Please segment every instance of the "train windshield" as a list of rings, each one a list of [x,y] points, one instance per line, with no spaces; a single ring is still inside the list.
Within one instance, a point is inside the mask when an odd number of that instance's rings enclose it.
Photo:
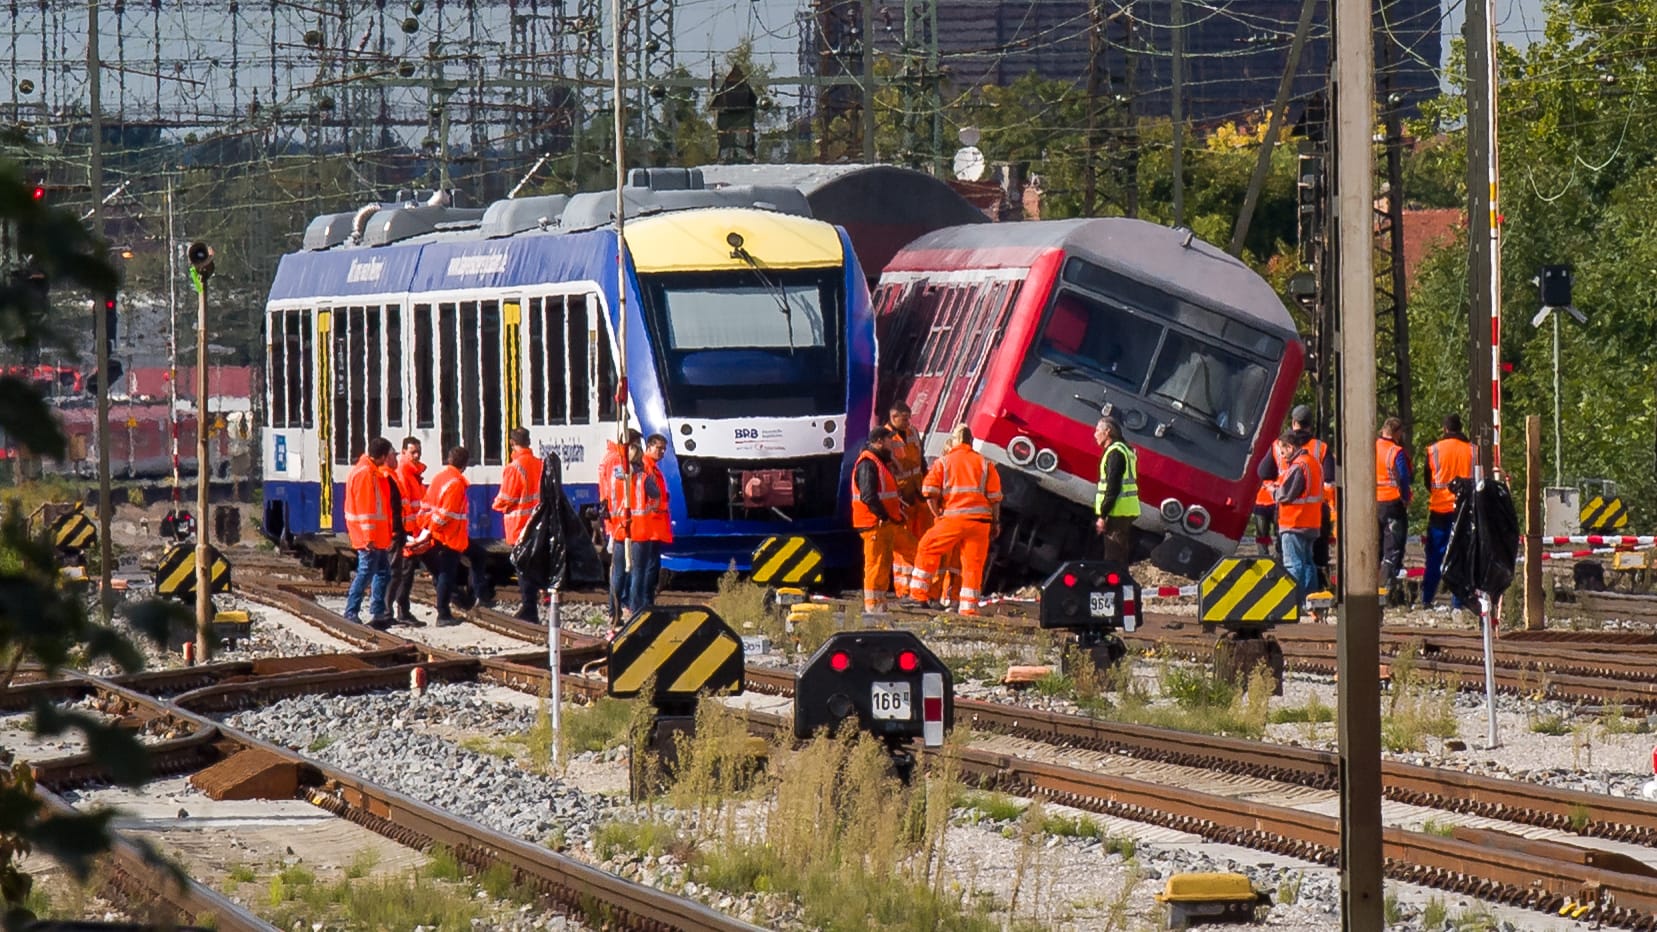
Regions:
[[[1123,419],[1136,443],[1181,447],[1181,456],[1211,461],[1203,465],[1224,475],[1234,474],[1241,459],[1224,452],[1228,440],[1239,442],[1242,453],[1258,430],[1283,346],[1282,340],[1232,316],[1195,305],[1144,282],[1073,259],[1049,308],[1020,376],[1019,395],[1089,424],[1106,403]],[[1160,436],[1153,430],[1167,424]]]
[[[645,308],[658,364],[664,376],[668,413],[674,417],[814,416],[840,413],[845,409],[844,293],[840,269],[820,270],[641,275]]]

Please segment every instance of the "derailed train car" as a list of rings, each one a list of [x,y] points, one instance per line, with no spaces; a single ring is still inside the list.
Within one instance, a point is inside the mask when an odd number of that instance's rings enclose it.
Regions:
[[[1102,412],[1119,417],[1139,456],[1137,554],[1170,571],[1196,577],[1234,549],[1246,528],[1258,482],[1256,468],[1284,421],[1303,363],[1303,347],[1283,302],[1265,281],[1240,261],[1187,232],[1125,217],[960,226],[938,231],[907,244],[884,267],[874,298],[881,351],[879,404],[903,397],[934,456],[954,423],[970,424],[980,451],[1000,466],[1006,497],[994,561],[1015,573],[1043,573],[1097,548],[1092,512],[1100,454],[1091,434]]]

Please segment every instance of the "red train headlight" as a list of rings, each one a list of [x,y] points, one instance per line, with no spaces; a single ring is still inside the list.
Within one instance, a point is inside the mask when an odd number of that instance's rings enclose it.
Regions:
[[[1019,466],[1028,466],[1038,453],[1035,443],[1028,437],[1020,435],[1014,438],[1007,447],[1008,457],[1013,464]]]

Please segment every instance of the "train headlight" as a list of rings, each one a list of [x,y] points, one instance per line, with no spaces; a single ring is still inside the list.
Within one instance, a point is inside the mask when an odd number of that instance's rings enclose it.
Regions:
[[[685,423],[681,425],[680,431],[682,435],[689,436],[693,431],[692,425],[688,423]]]
[[[687,459],[680,464],[684,475],[688,478],[694,479],[698,477],[703,469],[698,461]]]
[[[830,420],[825,422],[824,427],[826,433],[832,434],[835,430],[836,426],[836,421]]]
[[[1036,469],[1046,473],[1052,473],[1059,466],[1059,459],[1056,453],[1052,449],[1043,448],[1036,453],[1033,461]]]
[[[1193,505],[1185,511],[1183,518],[1183,526],[1187,532],[1194,535],[1199,534],[1207,530],[1211,522],[1211,515],[1202,505]]]
[[[1009,459],[1013,464],[1021,467],[1029,465],[1037,453],[1036,445],[1030,438],[1023,436],[1017,436],[1009,444],[1007,449]]]
[[[1166,498],[1159,504],[1159,514],[1163,521],[1170,526],[1176,526],[1180,524],[1185,512],[1185,507],[1180,501],[1174,498]]]

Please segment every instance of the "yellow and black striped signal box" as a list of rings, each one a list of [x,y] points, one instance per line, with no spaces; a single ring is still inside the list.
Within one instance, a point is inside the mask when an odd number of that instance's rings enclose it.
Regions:
[[[1629,520],[1628,512],[1620,496],[1605,496],[1596,494],[1591,496],[1581,507],[1579,514],[1582,531],[1586,533],[1611,532],[1621,532],[1628,526]]]
[[[1253,628],[1300,621],[1302,596],[1295,582],[1276,560],[1265,558],[1234,558],[1220,560],[1199,585],[1199,620],[1204,624],[1243,628]]]
[[[702,693],[741,693],[745,685],[743,645],[738,635],[712,610],[694,606],[652,606],[635,614],[611,644],[608,670],[610,695],[617,698],[634,698],[654,678],[652,701],[656,703],[693,701]]]
[[[173,546],[165,553],[156,571],[156,590],[158,595],[187,602],[194,600],[196,593],[196,545],[189,543],[181,543]],[[206,548],[210,559],[210,594],[219,594],[229,590],[231,582],[231,566],[218,550],[210,545]]]
[[[807,538],[800,536],[779,537],[774,536],[766,539],[754,553],[751,574],[752,582],[764,586],[787,586],[820,585],[824,583],[823,568],[824,556]]]
[[[79,507],[60,516],[50,525],[54,545],[58,550],[69,551],[83,551],[97,542],[97,526]]]

